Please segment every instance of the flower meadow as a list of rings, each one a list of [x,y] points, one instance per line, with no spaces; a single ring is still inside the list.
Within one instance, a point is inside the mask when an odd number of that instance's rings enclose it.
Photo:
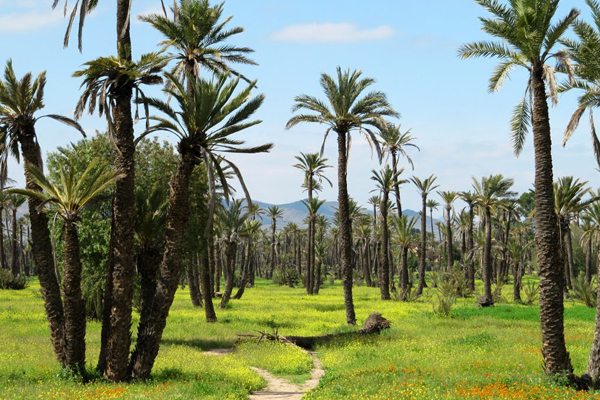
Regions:
[[[282,335],[314,335],[352,331],[345,324],[342,289],[339,283],[324,287],[318,296],[307,296],[302,288],[280,287],[259,279],[255,288],[248,288],[243,299],[232,301],[229,308],[218,311],[219,323],[205,324],[203,310],[192,308],[187,289],[183,288],[178,291],[168,322],[152,380],[114,385],[93,374],[93,365],[87,365],[93,377],[91,384],[82,384],[67,377],[60,370],[53,357],[47,325],[37,283],[22,291],[0,291],[0,399],[245,399],[251,391],[262,389],[267,383],[249,367],[258,367],[297,383],[306,379],[312,366],[310,357],[298,348],[273,342],[261,342],[247,338],[236,344],[239,334],[278,333]],[[356,317],[362,322],[372,311],[380,312],[392,322],[392,328],[376,336],[344,336],[319,346],[316,351],[327,373],[318,387],[305,395],[306,399],[586,399],[600,399],[600,393],[578,392],[550,381],[543,374],[540,350],[539,315],[537,305],[528,306],[506,303],[487,309],[477,308],[475,298],[459,299],[449,318],[433,314],[434,289],[430,289],[421,301],[409,303],[379,300],[379,289],[359,286],[355,288]],[[585,370],[593,334],[594,310],[572,302],[566,302],[565,338],[577,374]],[[88,328],[87,357],[90,363],[97,361],[100,339],[100,324],[91,320]],[[235,343],[237,350],[221,357],[202,354],[207,349],[232,347]]]

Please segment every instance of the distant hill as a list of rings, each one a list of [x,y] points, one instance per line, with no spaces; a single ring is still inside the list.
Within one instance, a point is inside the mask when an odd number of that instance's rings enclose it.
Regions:
[[[304,228],[304,224],[303,222],[307,215],[306,206],[300,201],[296,201],[296,202],[284,204],[277,204],[283,211],[283,221],[278,221],[277,226],[278,230],[282,228],[289,223],[295,223]],[[320,210],[320,214],[324,215],[330,220],[334,219],[335,210],[337,209],[337,201],[331,201],[324,203]],[[417,218],[418,220],[415,227],[420,230],[420,213],[409,209],[403,210],[403,214],[408,216]],[[266,209],[274,205],[274,204],[253,200],[254,203],[259,204],[261,208]],[[262,220],[264,227],[270,227],[271,222],[269,218],[263,216]],[[426,219],[427,231],[431,232],[431,220],[428,216]],[[372,209],[365,209],[365,213],[371,215],[373,214]],[[435,223],[441,221],[434,218],[434,229],[435,227]],[[437,229],[434,235],[438,236]]]

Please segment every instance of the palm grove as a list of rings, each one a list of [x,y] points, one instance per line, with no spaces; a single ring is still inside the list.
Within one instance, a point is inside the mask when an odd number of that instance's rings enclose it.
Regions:
[[[321,74],[322,95],[297,95],[286,129],[310,122],[323,128],[324,139],[320,151],[298,154],[293,166],[302,171],[307,216],[302,226],[283,221],[283,211],[277,205],[265,210],[253,203],[241,171],[231,160],[230,153],[267,153],[273,145],[247,146],[237,135],[262,122],[254,117],[265,97],[256,93],[256,82],[236,71],[238,64],[254,65],[251,48],[229,44],[244,28],[231,26],[231,17],[223,17],[224,4],[212,5],[206,0],[175,0],[170,11],[141,18],[165,37],[157,51],[132,59],[130,0],[116,1],[116,54],[89,61],[72,75],[81,81],[82,94],[73,117],[44,113],[45,74],[17,76],[9,60],[0,84],[0,129],[3,153],[0,168],[0,209],[7,217],[0,240],[1,286],[23,288],[29,275],[36,274],[40,283],[54,351],[59,364],[86,379],[85,330],[87,319],[102,321],[101,348],[96,368],[112,382],[147,378],[151,374],[176,291],[182,284],[189,287],[191,304],[204,310],[207,323],[219,320],[212,300],[218,297],[221,308],[242,297],[258,276],[291,287],[303,285],[308,295],[318,295],[320,288],[336,278],[342,280],[347,324],[356,324],[352,288],[357,283],[379,288],[382,300],[415,301],[431,287],[437,295],[435,313],[450,314],[454,298],[474,296],[482,280],[482,293],[476,302],[484,308],[503,301],[502,288],[512,281],[513,301],[533,304],[538,286],[523,285],[523,275],[538,275],[543,358],[547,375],[567,377],[569,382],[581,386],[597,385],[600,369],[600,317],[586,375],[578,378],[573,371],[564,339],[563,320],[565,295],[599,308],[594,281],[600,234],[600,195],[574,177],[553,178],[548,99],[556,105],[559,93],[573,90],[581,96],[564,136],[566,144],[586,110],[590,115],[594,153],[600,155],[600,144],[593,126],[593,108],[597,104],[600,44],[600,4],[587,0],[594,24],[581,20],[577,9],[556,17],[559,0],[476,0],[492,16],[481,18],[482,29],[495,40],[466,44],[459,49],[460,58],[493,57],[501,60],[490,80],[489,91],[498,91],[515,66],[528,70],[524,98],[516,105],[510,125],[516,154],[521,153],[528,132],[532,129],[535,155],[535,189],[520,195],[512,190],[513,180],[499,174],[474,178],[471,191],[441,190],[434,176],[407,175],[414,167],[410,152],[418,151],[417,138],[395,121],[399,115],[373,80],[356,71],[338,68],[334,75]],[[35,124],[43,116],[65,124],[86,136],[77,121],[85,112],[106,118],[106,132],[50,153],[44,167]],[[373,195],[369,200],[372,212],[362,207],[348,194],[348,165],[353,134],[364,136],[382,167],[372,171]],[[332,185],[324,145],[330,134],[337,140],[337,210],[330,220],[320,211],[326,202],[317,196],[325,184]],[[68,46],[72,27],[77,25],[80,50],[86,17],[97,7],[98,1],[82,0],[69,11],[64,45]],[[6,166],[9,155],[25,164],[26,189],[11,189]],[[414,190],[421,196],[420,219],[404,215],[400,190]],[[132,312],[140,313],[135,346],[131,344]],[[163,86],[163,97],[148,97],[144,92],[149,85]],[[147,138],[157,132],[170,134],[175,145]],[[17,211],[27,198],[29,213],[18,220]],[[134,137],[134,123],[146,125],[142,135]],[[231,181],[236,179],[243,191],[237,199]],[[443,210],[443,221],[434,222],[433,210]]]

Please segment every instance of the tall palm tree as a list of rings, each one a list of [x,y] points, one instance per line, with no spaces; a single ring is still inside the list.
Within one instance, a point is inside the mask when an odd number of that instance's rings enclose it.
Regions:
[[[535,173],[536,213],[535,217],[537,258],[540,280],[540,315],[542,334],[543,353],[546,373],[552,375],[564,373],[571,374],[572,368],[564,338],[564,307],[560,273],[559,236],[556,216],[553,205],[553,176],[550,126],[547,99],[557,102],[557,89],[553,68],[547,63],[553,58],[560,58],[565,54],[553,50],[580,12],[574,8],[563,18],[553,22],[560,0],[512,0],[506,6],[494,0],[477,0],[491,14],[492,18],[481,18],[482,30],[500,40],[495,42],[477,42],[464,45],[458,50],[461,58],[493,57],[501,60],[490,81],[489,90],[497,92],[515,67],[521,67],[527,70],[528,78],[524,97],[516,107],[511,123],[514,147],[517,155],[521,152],[529,127],[533,128],[535,160]]]
[[[453,202],[459,197],[459,193],[454,191],[438,191],[438,193],[444,202],[445,204],[446,230],[447,231],[446,236],[447,241],[448,271],[450,272],[454,265],[453,245],[452,220],[452,214],[451,216]]]
[[[153,14],[139,17],[141,20],[149,23],[166,38],[159,45],[174,48],[175,52],[171,57],[176,63],[171,73],[182,82],[191,77],[198,79],[202,68],[212,72],[211,74],[232,73],[249,82],[243,75],[231,68],[230,64],[243,64],[258,65],[247,56],[255,50],[245,47],[239,47],[224,43],[229,38],[244,31],[242,27],[230,28],[226,26],[234,17],[230,16],[221,21],[224,3],[212,6],[208,0],[180,0],[180,4],[173,10],[174,15],[172,20],[167,15]]]
[[[168,59],[156,53],[142,55],[139,61],[133,61],[129,52],[119,52],[118,56],[102,57],[86,63],[84,69],[75,72],[72,76],[84,78],[81,86],[84,90],[76,107],[75,116],[79,119],[87,108],[88,113],[95,113],[97,105],[99,115],[106,117],[110,142],[115,150],[115,165],[122,177],[116,182],[113,206],[113,226],[111,234],[112,254],[107,275],[107,291],[111,292],[105,298],[101,346],[98,368],[108,378],[114,381],[124,381],[127,376],[127,365],[130,349],[130,331],[135,267],[134,263],[135,233],[131,218],[135,213],[135,176],[134,159],[135,147],[140,138],[134,140],[133,120],[131,104],[134,90],[138,102],[146,98],[142,90],[143,85],[163,83],[160,74]]]
[[[427,178],[422,180],[414,176],[410,178],[420,192],[422,199],[421,222],[421,244],[419,250],[419,281],[417,289],[417,295],[421,295],[426,284],[425,280],[426,254],[427,241],[426,240],[426,226],[427,204],[427,196],[440,185],[435,185],[436,177],[432,174]]]
[[[112,111],[111,126],[114,137],[113,145],[117,148],[115,163],[117,170],[124,176],[117,181],[115,188],[115,196],[113,204],[112,258],[107,275],[107,289],[113,294],[105,296],[104,312],[100,355],[98,368],[108,378],[114,381],[126,380],[130,345],[131,311],[133,288],[134,264],[134,232],[131,218],[134,213],[135,202],[134,183],[134,158],[135,150],[133,120],[131,104],[134,92],[134,86],[126,74],[111,95],[114,107]],[[131,0],[116,0],[117,61],[123,65],[132,65],[132,47],[130,31],[131,23]],[[76,2],[71,12],[67,14],[68,0],[64,0],[64,15],[70,15],[64,39],[64,47],[68,46],[74,20],[79,13],[78,36],[78,48],[82,50],[82,37],[86,16],[97,7],[99,0],[81,0]],[[53,0],[52,8],[56,7],[61,0]]]
[[[82,211],[94,204],[94,200],[119,178],[117,173],[110,171],[107,164],[99,164],[99,159],[94,159],[80,176],[76,177],[76,169],[72,159],[69,170],[65,170],[64,166],[59,166],[61,181],[53,184],[44,176],[43,172],[32,164],[28,164],[26,168],[31,180],[37,184],[43,191],[32,189],[14,189],[9,192],[19,195],[24,195],[37,200],[41,206],[50,204],[54,206],[57,213],[62,217],[64,225],[65,252],[63,284],[64,300],[64,330],[65,352],[65,366],[85,377],[85,344],[86,316],[81,287],[82,264],[81,264],[77,224],[80,220]]]
[[[84,131],[78,123],[66,117],[53,114],[41,116],[36,115],[44,108],[43,98],[46,81],[46,75],[43,71],[34,80],[31,73],[27,73],[19,81],[14,72],[12,61],[8,60],[4,75],[4,80],[0,79],[0,144],[3,154],[0,158],[5,159],[9,153],[19,161],[22,156],[25,166],[33,165],[42,171],[43,162],[36,131],[36,122],[41,118],[48,117],[73,127],[85,136]],[[37,210],[41,203],[35,198],[29,197],[28,202],[32,234],[32,250],[39,279],[47,317],[50,326],[51,338],[57,360],[64,365],[64,350],[63,341],[64,333],[63,308],[58,278],[55,272],[55,268],[47,216]],[[25,169],[26,189],[41,191],[37,183],[31,179],[31,174]]]
[[[369,78],[361,78],[362,71],[344,71],[338,66],[336,79],[324,73],[321,76],[321,85],[327,97],[327,103],[317,98],[306,95],[296,96],[293,111],[305,111],[309,113],[296,115],[289,120],[286,127],[288,129],[302,122],[320,123],[327,126],[325,133],[324,144],[331,130],[337,134],[338,148],[338,203],[340,218],[339,224],[341,240],[340,264],[343,274],[344,299],[346,311],[346,320],[348,324],[355,325],[356,319],[352,294],[352,275],[351,260],[352,242],[351,225],[349,211],[349,198],[347,186],[347,166],[352,132],[357,131],[365,136],[372,147],[380,154],[378,142],[373,129],[386,125],[384,117],[398,115],[388,102],[385,94],[379,91],[375,91],[364,94],[365,90],[374,84],[374,80]]]
[[[382,151],[383,155],[391,155],[392,163],[392,170],[399,175],[400,173],[398,169],[398,157],[402,156],[407,159],[407,160],[414,171],[414,165],[412,160],[407,151],[406,147],[411,147],[420,150],[418,146],[412,143],[417,139],[410,134],[410,129],[402,134],[400,123],[396,125],[389,123],[380,129],[379,134],[381,141]],[[402,216],[402,204],[400,194],[400,185],[409,181],[403,180],[397,182],[394,186],[394,190],[396,198],[396,206],[398,215]]]
[[[483,266],[482,264],[484,287],[484,295],[479,301],[479,306],[492,306],[494,303],[491,290],[492,264],[491,256],[492,244],[492,212],[503,207],[505,199],[516,194],[509,190],[515,182],[511,179],[505,178],[500,174],[482,178],[480,182],[473,178],[473,186],[477,199],[477,205],[483,209],[483,217],[485,228],[485,245],[483,253]]]
[[[276,238],[277,220],[283,218],[283,211],[280,207],[276,206],[272,206],[268,208],[266,214],[271,220],[271,252],[270,271],[268,277],[272,277],[272,275],[277,265],[276,246]]]
[[[401,253],[401,267],[399,273],[399,285],[402,289],[401,298],[404,302],[407,296],[409,287],[408,256],[408,251],[413,242],[413,230],[417,220],[416,218],[409,218],[405,215],[393,219],[393,225],[396,231]]]
[[[171,86],[164,91],[177,102],[179,111],[175,111],[167,102],[157,99],[148,99],[148,104],[163,113],[165,117],[151,117],[157,123],[146,132],[165,131],[178,137],[179,160],[177,170],[171,179],[167,223],[166,244],[160,268],[159,279],[151,311],[148,320],[139,322],[137,345],[132,355],[130,369],[134,378],[145,378],[149,376],[158,352],[168,313],[178,285],[180,266],[186,223],[190,212],[189,193],[190,179],[195,166],[202,163],[206,169],[211,195],[206,232],[210,232],[212,215],[215,205],[215,181],[220,181],[225,197],[229,199],[230,191],[222,166],[228,165],[236,175],[246,195],[248,204],[252,203],[240,171],[237,166],[224,156],[228,153],[244,153],[251,154],[270,151],[272,144],[253,147],[240,147],[245,143],[231,136],[257,124],[261,120],[247,121],[262,104],[264,96],[249,97],[255,83],[236,93],[239,80],[231,81],[224,74],[212,81],[198,80],[193,84],[191,93],[185,89],[175,76],[166,74]]]
[[[379,281],[381,297],[382,300],[390,300],[390,268],[391,268],[389,255],[390,241],[390,230],[388,222],[388,210],[389,194],[394,188],[398,180],[398,173],[394,172],[387,164],[384,169],[380,171],[372,171],[371,179],[376,182],[376,186],[381,195],[381,203],[380,207],[382,239],[382,258],[381,269],[379,272]]]

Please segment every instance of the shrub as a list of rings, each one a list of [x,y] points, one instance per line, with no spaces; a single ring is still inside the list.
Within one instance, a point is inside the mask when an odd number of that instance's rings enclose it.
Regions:
[[[11,271],[7,270],[0,270],[0,289],[22,290],[28,287],[29,281],[27,277],[23,275],[14,276]]]
[[[433,301],[433,311],[435,315],[446,317],[450,317],[452,308],[456,301],[455,289],[453,284],[449,281],[444,281],[438,285],[437,301]]]
[[[571,297],[572,299],[585,305],[590,308],[595,308],[597,304],[597,288],[595,284],[595,279],[592,279],[589,283],[587,282],[584,274],[580,274],[580,276],[572,281],[573,291],[572,289]]]
[[[523,286],[523,291],[525,296],[525,300],[522,304],[529,305],[533,305],[537,300],[539,296],[539,285],[532,281]]]

